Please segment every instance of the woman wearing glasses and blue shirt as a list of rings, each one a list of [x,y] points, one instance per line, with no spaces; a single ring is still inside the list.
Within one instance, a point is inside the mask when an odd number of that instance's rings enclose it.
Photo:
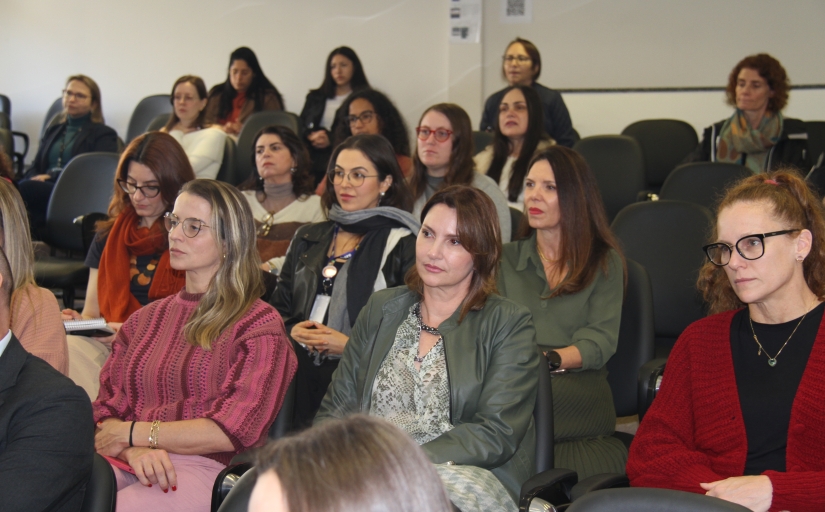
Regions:
[[[579,135],[573,128],[569,112],[560,93],[536,82],[541,72],[541,56],[536,46],[530,41],[520,38],[515,38],[508,46],[502,59],[503,63],[502,74],[510,87],[520,85],[532,87],[540,97],[543,108],[544,118],[544,130],[557,144],[567,147],[572,147],[579,139]],[[499,105],[510,88],[505,88],[491,95],[486,101],[479,130],[486,131],[494,131],[499,113]]]
[[[152,301],[177,293],[184,286],[184,275],[170,267],[167,236],[163,227],[162,216],[171,209],[177,193],[185,183],[195,178],[189,159],[178,142],[170,135],[160,132],[150,132],[135,138],[125,150],[116,170],[113,197],[108,210],[108,219],[97,223],[97,234],[88,252],[86,263],[90,270],[83,311],[63,310],[64,319],[90,319],[103,317],[116,332],[132,313]],[[70,335],[68,339],[70,355],[70,377],[88,392],[93,399],[97,396],[99,371],[108,356],[114,335],[102,338],[93,338]]]
[[[298,361],[296,385],[295,419],[299,427],[310,426],[338,363],[358,314],[374,291],[402,285],[407,271],[415,262],[415,239],[420,224],[410,213],[412,200],[390,144],[385,138],[377,135],[357,135],[346,140],[333,151],[328,173],[329,186],[322,197],[322,206],[328,214],[328,221],[307,225],[299,228],[288,250],[277,287],[270,301],[283,317],[287,331],[294,342]]]
[[[811,511],[825,509],[825,398],[822,383],[825,378],[825,331],[822,327],[825,291],[825,219],[822,205],[797,174],[787,169],[745,178],[727,192],[719,206],[713,242],[703,248],[709,260],[701,270],[698,285],[714,314],[689,326],[680,337],[670,355],[660,391],[641,424],[630,450],[627,472],[633,486],[669,488],[705,494],[740,504],[754,511],[780,510]]]
[[[484,174],[478,173],[473,159],[474,147],[470,118],[459,105],[448,103],[442,103],[431,106],[424,112],[416,129],[417,135],[417,144],[416,153],[413,159],[413,170],[408,179],[414,200],[413,215],[419,217],[428,199],[438,191],[450,185],[464,185],[476,188],[487,194],[493,201],[500,224],[502,242],[510,242],[512,229],[510,210],[507,199],[494,180]]]

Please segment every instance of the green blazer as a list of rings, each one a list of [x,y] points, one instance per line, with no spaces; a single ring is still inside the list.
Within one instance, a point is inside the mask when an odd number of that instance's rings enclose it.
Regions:
[[[450,420],[454,428],[422,446],[433,463],[453,463],[491,469],[517,502],[521,485],[535,473],[535,429],[532,418],[535,403],[539,361],[532,318],[528,309],[497,295],[491,295],[481,311],[471,311],[459,325],[459,310],[438,327],[443,337],[450,390]],[[419,296],[404,286],[375,292],[359,315],[329,388],[316,417],[316,422],[357,412],[369,413],[374,379],[395,340],[397,329],[408,316],[410,307],[419,300]]]

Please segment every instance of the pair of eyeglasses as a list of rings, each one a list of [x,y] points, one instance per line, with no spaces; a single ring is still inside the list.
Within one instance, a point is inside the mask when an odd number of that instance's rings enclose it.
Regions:
[[[431,135],[432,134],[437,142],[445,142],[455,133],[451,130],[444,129],[442,128],[434,130],[430,128],[426,127],[417,127],[416,130],[417,136],[419,140],[424,141],[428,140]]]
[[[519,55],[506,55],[502,57],[503,62],[510,64],[515,63],[522,64],[531,61],[531,59],[529,56]]]
[[[764,239],[770,237],[793,233],[801,230],[801,228],[758,234],[748,235],[741,238],[732,246],[726,243],[720,242],[715,243],[704,246],[703,249],[711,263],[717,266],[726,266],[730,261],[734,247],[740,256],[747,260],[755,260],[761,258],[764,254]]]
[[[360,121],[363,125],[364,124],[370,123],[375,115],[374,111],[368,110],[358,115],[351,115],[347,117],[348,124],[353,125]]]
[[[346,173],[342,170],[334,170],[328,173],[328,180],[335,185],[339,185],[343,183],[345,178],[354,187],[360,187],[368,177],[380,177],[377,175],[369,175],[357,170]]]
[[[61,92],[65,98],[70,99],[73,97],[79,101],[83,101],[89,98],[89,96],[85,94],[71,91],[65,89]]]
[[[145,198],[154,198],[160,193],[160,187],[155,185],[149,186],[145,185],[139,187],[136,183],[132,183],[125,180],[118,179],[117,182],[122,190],[128,194],[131,195],[135,194],[139,189]]]
[[[188,218],[181,221],[173,212],[167,212],[164,216],[164,224],[166,229],[170,234],[178,225],[182,225],[183,234],[189,238],[193,238],[198,235],[202,228],[210,228],[210,226],[206,225],[202,220],[193,218]]]

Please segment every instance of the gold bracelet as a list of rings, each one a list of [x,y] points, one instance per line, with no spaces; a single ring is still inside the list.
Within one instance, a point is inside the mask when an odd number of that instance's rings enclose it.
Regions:
[[[151,425],[149,437],[149,449],[158,449],[158,441],[160,420],[154,420]]]

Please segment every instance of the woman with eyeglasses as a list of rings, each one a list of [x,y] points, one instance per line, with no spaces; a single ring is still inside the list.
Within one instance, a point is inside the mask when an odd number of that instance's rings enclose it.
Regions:
[[[282,316],[291,339],[295,342],[299,362],[296,383],[295,421],[298,427],[309,426],[316,413],[345,347],[358,314],[373,292],[403,284],[405,274],[415,261],[415,235],[420,225],[411,214],[412,200],[389,141],[378,135],[357,135],[348,139],[334,149],[327,176],[331,183],[320,200],[329,220],[301,227],[296,233],[285,259],[278,285],[270,301]]]
[[[226,139],[226,132],[205,122],[207,99],[207,92],[205,84],[199,76],[186,75],[181,77],[174,83],[170,100],[174,109],[167,123],[161,130],[171,135],[181,144],[189,159],[197,178],[215,179],[219,173],[224,154]]]
[[[825,220],[822,203],[795,172],[788,168],[747,178],[730,188],[719,204],[712,243],[704,247],[708,260],[700,271],[698,284],[712,315],[691,325],[682,333],[670,355],[659,392],[640,425],[630,450],[627,471],[632,486],[671,488],[710,495],[756,510],[825,511],[825,393],[825,331],[823,324],[825,289]]]
[[[85,319],[104,318],[112,330],[117,331],[130,315],[148,303],[179,292],[185,283],[183,274],[170,266],[167,236],[163,226],[162,216],[171,209],[176,195],[183,185],[194,178],[191,165],[181,146],[168,133],[150,132],[135,138],[123,152],[115,175],[114,192],[108,211],[108,219],[97,223],[97,233],[85,260],[90,272],[82,313],[67,309],[63,311],[64,319]],[[70,354],[70,377],[94,399],[97,395],[99,385],[98,374],[109,354],[114,335],[100,338],[94,338],[69,335],[68,339]]]
[[[557,144],[571,148],[579,138],[578,134],[573,128],[569,112],[560,93],[536,82],[540,75],[542,66],[540,53],[535,45],[530,41],[516,37],[508,46],[502,58],[502,76],[508,83],[510,87],[518,85],[528,86],[535,90],[539,97],[543,108],[544,118],[544,130]],[[480,131],[494,131],[498,117],[500,104],[508,89],[503,89],[490,96],[486,101],[480,125]]]
[[[555,466],[575,470],[581,479],[602,473],[622,472],[627,459],[627,448],[615,437],[616,415],[605,366],[617,349],[624,289],[625,266],[618,242],[610,229],[595,177],[582,157],[571,149],[561,146],[553,146],[534,156],[525,180],[524,205],[525,217],[517,241],[504,245],[502,260],[497,274],[499,294],[530,309],[537,332],[537,345],[547,356],[553,375],[554,438]]]
[[[264,74],[254,52],[249,47],[241,47],[232,52],[226,81],[213,87],[209,92],[204,122],[219,127],[227,134],[237,136],[249,116],[256,112],[267,110],[284,110],[284,104],[281,94]]]
[[[313,179],[310,173],[309,157],[306,149],[299,138],[288,127],[270,126],[260,130],[253,141],[254,157],[257,173],[239,186],[252,211],[257,230],[257,245],[263,270],[279,275],[289,245],[297,229],[305,224],[325,220],[320,197],[313,193]]]
[[[255,243],[255,226],[247,202],[233,186],[217,181],[200,179],[186,183],[164,219],[168,239],[171,268],[185,274],[185,286],[172,295],[154,302],[131,315],[118,332],[111,356],[102,370],[100,394],[93,404],[96,451],[109,459],[117,479],[117,506],[118,512],[152,510],[201,511],[209,508],[214,479],[236,454],[264,444],[268,430],[280,408],[297,364],[278,312],[258,298],[264,290]]]
[[[304,130],[304,136],[309,152],[312,164],[312,172],[316,185],[324,181],[326,171],[333,145],[333,134],[344,120],[346,110],[341,109],[342,105],[351,93],[370,87],[360,60],[355,51],[345,45],[332,50],[327,58],[324,74],[324,79],[320,87],[308,92],[300,117]]]
[[[499,106],[498,118],[495,125],[493,142],[482,151],[475,155],[474,160],[478,171],[498,182],[501,189],[507,196],[510,207],[522,211],[524,206],[524,182],[528,169],[528,165],[535,154],[555,144],[544,132],[542,107],[538,94],[530,86],[517,85],[507,88]]]
[[[413,215],[420,216],[426,202],[434,193],[450,185],[465,185],[475,187],[487,194],[494,203],[500,224],[501,234],[503,242],[509,242],[511,238],[512,224],[507,199],[494,181],[487,176],[476,172],[473,156],[474,145],[470,120],[466,112],[459,105],[448,103],[441,103],[428,108],[422,116],[416,129],[417,137],[417,147],[413,162],[413,171],[408,179],[414,200]]]
[[[28,210],[32,233],[36,238],[40,237],[45,226],[47,206],[56,181],[63,169],[71,159],[80,154],[92,152],[118,152],[118,140],[116,132],[111,128],[105,125],[102,110],[100,89],[94,80],[84,75],[73,75],[68,78],[63,93],[63,111],[55,122],[48,127],[40,143],[32,164],[18,184],[18,188],[23,198]]]

